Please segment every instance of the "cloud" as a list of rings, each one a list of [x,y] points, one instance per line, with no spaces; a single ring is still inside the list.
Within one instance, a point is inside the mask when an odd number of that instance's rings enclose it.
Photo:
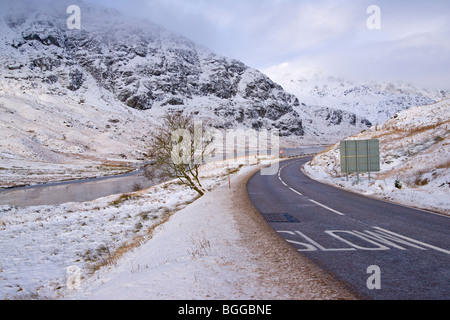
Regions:
[[[382,10],[382,30],[370,30],[365,26],[366,20],[369,15],[359,16],[359,12],[363,12],[365,3],[347,17],[353,21],[348,23],[332,36],[325,38],[316,44],[312,43],[306,50],[299,51],[297,56],[293,56],[283,61],[290,62],[291,67],[299,70],[312,66],[334,76],[341,76],[359,81],[379,80],[384,81],[402,81],[425,87],[450,89],[450,27],[450,8],[448,3],[432,1],[426,3],[410,2],[385,2],[381,1],[380,6]],[[310,33],[316,35],[319,29],[315,28]]]
[[[245,60],[253,65],[267,64],[279,55],[292,55],[301,50],[307,50],[328,40],[332,40],[353,26],[353,7],[348,4],[350,0],[330,1],[266,0],[137,0],[123,1],[119,0],[105,1],[86,0],[87,2],[104,4],[108,6],[114,6],[125,12],[147,18],[156,23],[164,26],[211,48],[220,53]]]
[[[450,83],[449,61],[450,53],[450,1],[434,0],[427,1],[411,0],[392,1],[388,0],[332,0],[152,0],[84,0],[88,2],[97,3],[115,7],[129,14],[145,18],[183,35],[221,54],[241,60],[250,66],[262,69],[285,62],[297,61],[302,63],[319,65],[324,71],[350,77],[369,79],[397,79],[424,84],[439,85],[446,81]],[[381,30],[368,30],[366,23],[368,18],[367,7],[376,3],[381,9]]]

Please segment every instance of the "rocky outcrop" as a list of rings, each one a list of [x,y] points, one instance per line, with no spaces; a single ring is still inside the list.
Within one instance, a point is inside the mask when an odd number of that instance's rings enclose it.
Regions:
[[[129,107],[141,110],[174,107],[182,109],[194,106],[196,114],[214,119],[214,125],[218,128],[232,128],[240,125],[254,129],[277,128],[283,136],[295,135],[302,136],[305,132],[302,116],[295,109],[308,107],[260,72],[248,67],[240,61],[220,56],[182,37],[170,33],[157,26],[147,22],[130,22],[116,13],[94,7],[83,11],[83,26],[81,30],[68,30],[63,19],[45,14],[7,16],[3,32],[13,35],[5,43],[7,49],[17,60],[9,62],[7,72],[11,78],[23,79],[24,72],[34,88],[38,85],[47,86],[50,91],[56,87],[75,92],[87,84],[88,78],[113,93],[115,97]],[[327,116],[330,124],[362,127],[367,127],[368,123],[350,123],[346,117]]]

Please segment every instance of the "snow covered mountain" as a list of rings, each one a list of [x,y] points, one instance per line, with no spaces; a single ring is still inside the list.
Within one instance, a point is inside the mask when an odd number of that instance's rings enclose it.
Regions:
[[[340,77],[329,76],[315,67],[300,68],[294,63],[285,63],[270,68],[264,71],[269,77],[281,85],[286,91],[295,95],[307,105],[325,107],[343,110],[366,117],[373,124],[383,124],[398,112],[412,107],[432,104],[450,97],[450,92],[445,90],[420,89],[410,84],[402,83],[375,82],[361,83],[356,83]]]
[[[295,97],[288,94],[262,74],[238,61],[219,56],[185,39],[148,22],[129,21],[115,12],[96,7],[81,5],[83,24],[81,30],[69,30],[66,25],[65,7],[60,1],[54,9],[55,14],[46,10],[20,16],[7,14],[3,22],[2,64],[6,69],[3,73],[7,79],[19,81],[24,88],[39,88],[57,95],[89,88],[93,81],[112,93],[115,98],[132,108],[141,110],[158,109],[171,107],[185,109],[190,106],[198,112],[209,116],[218,127],[230,128],[241,122],[256,128],[267,126],[279,128],[283,135],[303,135],[302,119],[292,110],[299,102]]]
[[[33,88],[39,87],[56,94],[63,94],[68,90],[75,92],[90,85],[89,80],[93,80],[102,87],[113,93],[115,97],[129,107],[144,110],[168,107],[191,108],[212,118],[217,127],[230,128],[240,124],[256,128],[279,128],[283,136],[294,135],[301,136],[305,134],[301,111],[308,108],[294,96],[289,94],[263,74],[246,66],[241,62],[220,56],[185,39],[148,22],[130,21],[113,11],[81,4],[83,23],[81,30],[67,30],[64,0],[58,2],[51,11],[37,8],[26,14],[6,14],[2,27],[2,64],[7,69],[2,72],[6,78],[20,81],[22,86]],[[293,108],[302,106],[298,111]]]
[[[1,3],[0,24],[0,135],[0,174],[3,182],[8,179],[27,181],[39,162],[43,173],[48,165],[60,165],[56,171],[61,172],[60,179],[67,179],[79,172],[97,175],[96,170],[87,170],[128,161],[135,161],[143,158],[150,130],[167,110],[181,110],[193,114],[219,129],[249,128],[254,129],[279,129],[283,139],[304,143],[328,143],[368,128],[371,124],[366,118],[345,111],[307,105],[257,70],[250,68],[240,61],[220,56],[207,49],[147,21],[135,21],[113,10],[85,4],[80,1],[24,1]],[[72,4],[79,5],[81,12],[81,29],[69,29],[67,9]]]

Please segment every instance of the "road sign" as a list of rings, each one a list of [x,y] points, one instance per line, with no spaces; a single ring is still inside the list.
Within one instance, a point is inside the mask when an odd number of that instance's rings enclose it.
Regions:
[[[369,172],[369,178],[371,172],[380,172],[380,147],[379,140],[347,140],[345,141],[341,141],[340,147],[341,153],[341,171],[347,174],[347,178],[349,173],[358,173],[358,182],[359,180],[359,172]]]

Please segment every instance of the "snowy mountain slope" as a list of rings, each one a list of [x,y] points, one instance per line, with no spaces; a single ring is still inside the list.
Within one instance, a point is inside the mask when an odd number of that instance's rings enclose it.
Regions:
[[[113,97],[104,92],[101,98],[82,90],[76,95],[61,96],[43,93],[36,90],[24,90],[15,85],[11,86],[0,82],[0,187],[7,187],[30,184],[116,174],[133,170],[126,165],[144,159],[149,137],[149,129],[156,124],[150,117],[116,102]]]
[[[398,112],[416,106],[421,106],[434,103],[450,97],[450,92],[445,90],[423,89],[417,88],[410,84],[379,82],[357,83],[339,77],[327,76],[320,69],[313,67],[297,69],[295,64],[284,63],[263,71],[287,91],[295,95],[302,101],[308,105],[320,106],[343,110],[364,116],[373,124],[383,124]]]
[[[373,174],[374,180],[368,181],[367,174],[363,175],[360,185],[355,185],[356,179],[353,175],[348,183],[340,169],[340,154],[339,145],[335,145],[327,151],[315,157],[310,164],[305,166],[305,170],[314,178],[349,189],[405,204],[450,214],[450,100],[446,100],[432,105],[414,107],[400,112],[382,126],[377,126],[348,139],[379,139],[381,152],[381,173]],[[396,187],[396,180],[401,184],[401,189]]]
[[[101,8],[82,5],[83,25],[82,30],[67,30],[66,20],[45,11],[26,16],[21,21],[15,16],[6,16],[1,33],[9,35],[4,44],[3,55],[7,78],[21,81],[24,86],[46,88],[58,94],[62,89],[77,92],[85,83],[89,76],[127,106],[141,110],[173,106],[183,108],[197,103],[196,98],[206,98],[209,103],[199,110],[215,120],[218,127],[230,127],[246,120],[248,125],[280,128],[284,135],[303,135],[302,121],[292,108],[299,102],[295,97],[286,93],[261,73],[251,70],[239,61],[219,56],[181,37],[166,31],[150,23],[131,21]]]
[[[195,115],[218,129],[278,129],[283,141],[289,141],[294,145],[301,143],[329,143],[367,128],[371,123],[364,118],[344,111],[306,105],[262,73],[245,65],[239,61],[217,55],[209,50],[149,22],[132,20],[113,10],[87,5],[80,1],[25,1],[2,3],[3,9],[0,15],[0,92],[2,119],[0,150],[0,172],[2,187],[47,181],[50,174],[57,180],[79,177],[84,172],[86,177],[107,174],[110,170],[104,170],[103,162],[113,160],[130,162],[142,159],[149,131],[167,110],[181,110]],[[82,17],[81,30],[69,30],[66,24],[68,18],[67,7],[73,4],[80,5]],[[41,172],[32,176],[31,172]]]
[[[31,15],[9,15],[5,16],[2,34],[7,34],[4,45],[6,71],[8,78],[18,79],[28,86],[48,87],[56,93],[62,87],[76,92],[82,87],[88,75],[93,77],[101,86],[112,92],[117,99],[131,107],[144,110],[173,106],[177,107],[194,106],[200,101],[204,103],[198,111],[214,119],[217,126],[227,128],[242,124],[252,127],[280,128],[282,135],[304,135],[304,130],[301,116],[293,109],[303,105],[294,97],[257,70],[252,69],[237,60],[219,56],[208,50],[148,22],[130,21],[116,13],[97,7],[81,5],[83,16],[82,30],[68,30],[61,15],[52,15],[47,10]],[[63,1],[58,3],[59,13],[65,8]]]

